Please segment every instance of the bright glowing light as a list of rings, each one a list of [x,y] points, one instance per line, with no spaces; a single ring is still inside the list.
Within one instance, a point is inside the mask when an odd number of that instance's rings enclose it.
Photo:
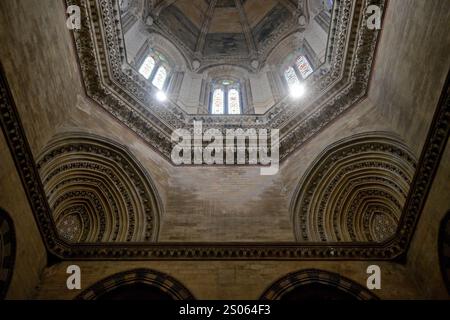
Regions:
[[[162,102],[167,100],[167,98],[166,94],[162,91],[158,91],[156,95],[156,98],[160,101]]]
[[[146,79],[150,79],[149,78],[152,73],[155,66],[155,60],[150,56],[148,56],[143,63],[140,68],[139,71]]]
[[[290,87],[290,94],[292,98],[299,98],[303,96],[306,92],[306,89],[304,85],[300,84],[295,84]]]

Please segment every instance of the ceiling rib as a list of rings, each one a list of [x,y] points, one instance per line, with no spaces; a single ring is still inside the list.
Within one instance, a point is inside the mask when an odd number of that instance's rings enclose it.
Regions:
[[[205,44],[206,37],[208,32],[210,28],[210,26],[214,13],[217,2],[217,0],[211,0],[207,11],[205,14],[205,18],[203,22],[200,35],[197,42],[196,47],[195,53],[198,57],[202,54]]]
[[[302,13],[305,17],[306,21],[306,23],[309,23],[310,17],[309,8],[309,4],[307,0],[299,0],[299,8],[298,8]]]
[[[244,34],[250,53],[252,56],[256,55],[256,47],[255,40],[251,31],[246,13],[245,12],[242,4],[242,0],[235,0],[235,3],[239,13],[240,19]]]
[[[294,15],[295,15],[297,11],[297,7],[289,0],[279,0],[279,2],[289,10]]]
[[[178,0],[163,0],[156,6],[155,6],[153,14],[156,16],[159,16],[162,11],[163,10],[175,3]]]

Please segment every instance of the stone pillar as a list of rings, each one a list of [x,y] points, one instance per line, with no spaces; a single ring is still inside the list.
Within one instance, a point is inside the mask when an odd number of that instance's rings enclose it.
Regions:
[[[172,74],[168,87],[168,94],[174,101],[178,100],[185,72],[181,71],[176,71]]]

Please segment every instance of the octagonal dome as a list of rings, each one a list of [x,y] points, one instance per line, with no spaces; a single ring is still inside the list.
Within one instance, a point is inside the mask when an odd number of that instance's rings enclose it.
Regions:
[[[171,136],[176,129],[193,130],[195,121],[202,121],[204,131],[213,128],[223,132],[229,128],[280,130],[280,160],[285,159],[308,140],[349,109],[366,97],[379,31],[366,28],[367,5],[375,3],[384,8],[385,0],[302,0],[258,1],[259,7],[254,0],[241,1],[197,1],[173,0],[155,1],[133,0],[109,1],[89,0],[85,3],[79,0],[67,0],[69,4],[79,4],[85,18],[82,31],[74,35],[87,95],[127,126],[170,161],[173,144]],[[220,34],[220,22],[225,11],[237,11],[240,19],[238,24],[230,23],[230,28],[243,28],[247,51],[249,43],[254,42],[256,50],[252,55],[236,55],[234,50],[222,50],[220,54],[208,53],[206,41]],[[290,82],[285,72],[290,68],[297,70],[295,84],[299,82],[307,89],[300,99],[289,96]],[[198,35],[192,43],[205,42],[200,50],[192,50],[182,32],[189,32]],[[240,110],[234,114],[225,112],[211,113],[215,89],[223,110]],[[256,25],[273,26],[262,33],[249,22],[255,20]],[[230,108],[230,96],[242,104]],[[309,62],[309,68],[302,69],[298,63],[303,60]],[[286,18],[275,18],[277,10],[286,13]],[[231,87],[225,83],[238,86],[240,100],[236,99],[236,87]],[[193,27],[201,22],[200,34]],[[252,14],[260,18],[249,18]]]

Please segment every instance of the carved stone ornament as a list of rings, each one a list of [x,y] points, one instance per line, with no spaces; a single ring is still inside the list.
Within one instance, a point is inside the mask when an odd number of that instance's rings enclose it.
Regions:
[[[49,144],[38,158],[37,165],[59,234],[66,240],[73,243],[120,242],[153,242],[157,240],[162,207],[157,191],[146,171],[131,154],[122,146],[112,141],[81,133],[61,136],[55,139]]]
[[[9,86],[4,71],[0,67],[0,124],[22,183],[24,190],[49,254],[68,260],[128,260],[279,260],[318,260],[322,259],[343,260],[398,260],[405,257],[416,225],[424,206],[450,135],[450,75],[448,76],[424,145],[423,150],[403,206],[395,234],[382,242],[370,243],[347,242],[251,243],[108,243],[93,243],[73,244],[61,237],[54,220],[53,212],[46,193]],[[145,96],[149,100],[148,94],[141,94],[136,85],[138,78],[124,76],[121,72],[120,64],[110,69],[114,77],[119,77],[136,90],[125,91],[112,81],[101,82],[97,62],[106,67],[106,60],[97,61],[92,44],[92,29],[97,27],[91,25],[84,14],[84,27],[76,36],[77,46],[80,56],[82,70],[88,94],[96,101],[128,125],[151,144],[159,148],[162,153],[171,148],[167,138],[171,132],[169,127],[180,122],[189,125],[185,114],[172,122],[173,112],[154,105],[154,109],[137,102]],[[327,106],[327,97],[335,102],[325,113],[326,118],[336,116],[346,107],[344,103],[351,96],[354,104],[367,89],[367,85],[358,75],[361,71],[368,77],[370,66],[355,60],[356,70],[344,69],[344,75],[350,72],[354,81],[343,91],[334,97],[329,89],[320,100]],[[375,228],[392,224],[389,220],[393,208],[397,206],[395,199],[387,201],[391,207],[371,205],[370,209],[374,212],[371,230],[374,237],[384,238],[383,233],[377,234]],[[302,143],[307,135],[301,130],[306,130],[305,121],[300,123],[295,121],[288,123],[300,125],[290,133],[285,132],[284,143],[291,141],[290,147],[284,144],[285,155],[296,148],[296,143]],[[374,33],[362,30],[354,40],[361,41],[366,45],[355,46],[353,51],[372,56],[376,37]],[[85,14],[97,10],[96,1],[68,1],[82,4]],[[405,163],[414,164],[408,158],[399,154],[395,163]],[[114,41],[116,33],[114,28],[105,29],[111,36],[108,41]],[[122,98],[111,92],[107,85],[116,87]],[[116,5],[115,1],[99,1],[105,8],[107,13],[108,3]],[[364,193],[359,201],[347,203],[354,205],[364,204]],[[323,115],[318,114],[313,123],[324,125],[319,120]],[[267,115],[247,118],[264,121]],[[77,221],[71,218],[70,223],[74,226],[80,223],[82,217]],[[321,237],[320,233],[307,233],[308,237]],[[167,116],[167,123],[159,121],[161,114]],[[388,193],[383,194],[376,190],[380,196],[387,199]],[[409,174],[401,178],[406,181],[411,178]],[[79,208],[67,206],[66,210],[76,210]],[[338,50],[333,39],[333,52]],[[123,50],[109,53],[120,55]],[[396,194],[403,194],[403,190],[399,188]],[[68,236],[77,236],[77,233],[67,233]],[[153,126],[153,122],[160,123],[158,127]],[[132,110],[145,111],[138,114]],[[338,1],[343,5],[349,1]],[[392,164],[390,170],[396,170]],[[322,127],[318,124],[317,131]],[[349,13],[344,10],[341,14]],[[278,121],[276,116],[273,121]]]
[[[299,183],[294,195],[291,210],[293,217],[296,240],[301,242],[305,241],[322,242],[384,242],[395,235],[402,212],[416,168],[416,161],[414,156],[400,140],[388,134],[375,132],[358,135],[338,142],[327,148],[310,167]]]

